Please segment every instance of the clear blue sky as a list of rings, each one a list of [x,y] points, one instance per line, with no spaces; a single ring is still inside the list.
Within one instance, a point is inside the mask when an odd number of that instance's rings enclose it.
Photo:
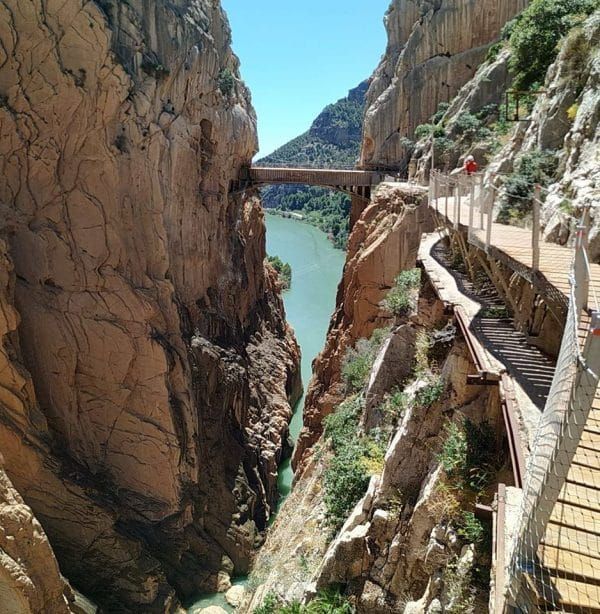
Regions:
[[[305,131],[324,106],[346,95],[347,91],[371,75],[385,49],[386,37],[382,19],[391,0],[222,0],[222,4],[228,15],[233,33],[233,49],[240,58],[242,76],[251,89],[253,101],[258,117],[260,155],[267,155],[279,146]]]

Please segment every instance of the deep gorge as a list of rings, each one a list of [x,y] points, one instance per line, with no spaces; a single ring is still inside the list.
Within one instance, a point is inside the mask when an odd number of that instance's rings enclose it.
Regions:
[[[553,0],[562,30],[553,29],[547,62],[533,75],[544,87],[527,104],[527,120],[510,120],[507,91],[524,76],[514,70],[524,51],[548,35],[548,4],[541,1],[393,0],[385,16],[388,47],[370,79],[336,104],[351,106],[351,136],[334,104],[318,117],[318,139],[306,133],[278,152],[305,161],[329,131],[349,144],[345,157],[356,155],[362,95],[367,86],[358,167],[381,175],[369,198],[351,197],[346,252],[334,249],[322,232],[301,222],[264,214],[259,190],[242,181],[258,149],[256,115],[231,44],[231,30],[219,0],[3,0],[0,13],[0,614],[180,613],[201,595],[224,594],[238,578],[237,612],[267,614],[457,614],[489,611],[502,591],[491,533],[502,485],[517,510],[518,489],[503,415],[506,399],[497,382],[484,381],[457,317],[460,284],[471,286],[484,314],[501,321],[552,371],[565,321],[563,309],[524,275],[465,243],[457,227],[443,229],[428,204],[427,184],[434,169],[450,174],[470,153],[480,166],[482,188],[498,194],[488,216],[521,229],[531,224],[533,183],[542,183],[541,241],[573,246],[580,214],[590,206],[590,260],[598,262],[599,20],[598,8],[583,0],[569,13],[563,0]],[[514,401],[523,456],[530,455],[539,409],[517,385]],[[266,255],[276,255],[292,263],[292,288],[286,296]],[[341,245],[347,235],[337,219],[317,220]],[[457,458],[456,449],[476,441],[478,453]],[[269,189],[269,200],[297,188]]]
[[[293,405],[300,393],[299,353],[292,331],[288,328],[272,271],[265,269],[265,228],[258,198],[228,195],[231,181],[256,150],[255,116],[229,44],[229,28],[218,2],[100,2],[5,1],[0,8],[0,75],[2,143],[0,198],[2,206],[3,341],[1,446],[6,474],[44,527],[63,572],[73,585],[108,611],[173,612],[179,600],[200,590],[215,590],[228,573],[244,573],[277,500],[277,469]],[[53,597],[43,597],[44,578],[38,578],[43,605],[30,605],[36,611],[68,611],[69,605],[56,597],[59,578],[54,578]],[[5,601],[20,601],[19,579],[8,575]],[[224,87],[223,74],[234,75],[231,88]]]

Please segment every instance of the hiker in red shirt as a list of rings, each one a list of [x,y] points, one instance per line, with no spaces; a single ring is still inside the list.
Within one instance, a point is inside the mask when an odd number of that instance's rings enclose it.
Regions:
[[[463,168],[467,175],[471,175],[477,172],[478,168],[478,166],[473,156],[471,155],[470,155],[466,157]]]

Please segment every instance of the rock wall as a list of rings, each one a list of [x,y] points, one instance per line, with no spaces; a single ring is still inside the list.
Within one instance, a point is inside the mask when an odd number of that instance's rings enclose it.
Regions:
[[[367,110],[365,115],[361,161],[362,166],[379,166],[404,167],[408,153],[402,138],[412,139],[415,127],[424,123],[434,114],[440,102],[450,102],[464,84],[472,78],[485,58],[490,45],[497,40],[504,24],[527,6],[527,0],[511,0],[500,2],[493,0],[393,0],[386,15],[385,22],[388,35],[388,45],[382,60],[375,72],[367,96]]]
[[[501,448],[502,416],[497,387],[468,385],[467,377],[477,373],[464,340],[457,336],[452,317],[426,277],[423,281],[416,310],[396,320],[374,363],[367,387],[360,393],[364,399],[357,438],[368,432],[388,433],[387,450],[380,471],[373,472],[366,492],[333,538],[326,511],[327,474],[334,453],[327,437],[321,437],[303,461],[303,469],[257,557],[241,611],[251,613],[270,593],[283,602],[305,602],[332,586],[341,586],[358,614],[376,614],[440,612],[487,612],[488,589],[473,582],[474,568],[489,564],[489,552],[461,533],[458,521],[463,511],[474,512],[474,500],[447,476],[439,458],[449,421],[459,425],[466,417],[474,424],[487,423]],[[391,422],[384,404],[401,389],[402,409]],[[441,392],[424,405],[421,395],[433,384],[431,367],[442,384]],[[428,340],[424,356],[424,334]]]
[[[558,159],[557,179],[548,189],[542,213],[542,221],[546,240],[566,244],[575,240],[577,220],[585,207],[589,207],[592,220],[590,255],[595,262],[600,262],[600,218],[597,205],[600,198],[600,174],[598,170],[600,153],[600,11],[595,11],[582,26],[576,28],[562,41],[559,54],[547,73],[545,87],[546,95],[537,97],[529,122],[519,124],[515,129],[510,140],[491,162],[490,170],[497,173],[511,173],[517,160],[525,153],[540,150],[555,152]]]
[[[44,531],[28,506],[26,506],[4,471],[0,468],[0,602],[3,612],[13,614],[44,612],[50,614],[67,614],[72,611],[68,605],[72,598],[69,587],[60,575],[58,564]]]
[[[291,413],[289,401],[299,396],[298,348],[286,324],[274,277],[264,269],[265,232],[259,200],[230,195],[228,187],[256,150],[255,118],[246,88],[239,79],[237,58],[231,53],[229,26],[217,0],[58,2],[50,0],[7,0],[0,7],[0,196],[5,316],[0,438],[8,475],[46,530],[65,575],[106,607],[165,612],[176,606],[175,592],[180,596],[216,586],[218,570],[244,572],[276,499],[276,470]]]
[[[322,433],[321,421],[344,398],[345,392],[341,377],[341,367],[346,350],[361,338],[368,338],[375,329],[389,323],[389,318],[382,314],[380,304],[400,271],[414,267],[422,230],[426,231],[430,222],[424,200],[425,190],[417,187],[391,183],[381,185],[374,194],[371,202],[365,209],[358,203],[354,204],[352,228],[348,243],[346,261],[342,280],[338,289],[336,310],[331,320],[324,349],[314,362],[313,375],[308,389],[304,411],[304,424],[294,452],[294,465],[299,468],[307,451]]]

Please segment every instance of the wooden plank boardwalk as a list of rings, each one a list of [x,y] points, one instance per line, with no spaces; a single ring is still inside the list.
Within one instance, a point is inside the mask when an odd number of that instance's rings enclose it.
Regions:
[[[532,584],[539,597],[538,607],[545,612],[600,613],[600,390],[597,389],[591,411],[564,484],[538,551],[539,567],[542,571],[544,582],[532,577]],[[485,228],[471,228],[471,243],[484,250],[489,236],[490,254],[520,274],[532,281],[533,251],[531,230],[492,222],[490,235]],[[575,252],[573,248],[539,241],[539,275],[547,284],[548,291],[561,298],[568,304],[570,297],[569,277]],[[468,198],[463,198],[455,205],[453,197],[441,197],[431,203],[442,224],[468,233],[470,215]],[[596,307],[596,294],[600,295],[600,265],[590,264],[591,279],[588,305]],[[583,343],[588,332],[589,319],[584,317],[580,329],[579,342]],[[473,215],[474,225],[479,225],[480,216],[478,211]]]

